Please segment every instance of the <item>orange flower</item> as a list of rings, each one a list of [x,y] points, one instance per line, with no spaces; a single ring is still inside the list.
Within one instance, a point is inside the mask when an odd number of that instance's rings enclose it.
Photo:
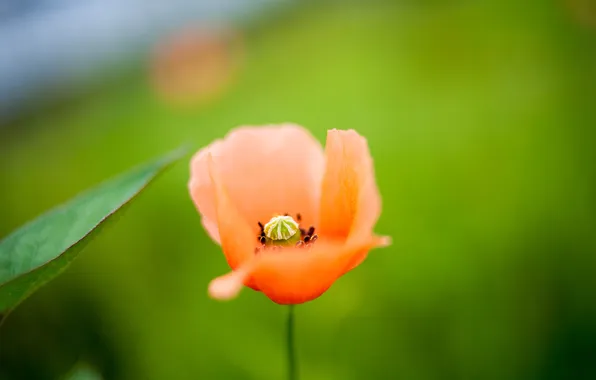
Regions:
[[[228,28],[203,28],[189,27],[176,32],[157,45],[153,54],[150,71],[152,83],[158,95],[166,102],[175,106],[190,107],[207,105],[218,98],[229,89],[243,63],[243,42],[241,36],[233,30]]]
[[[241,127],[196,153],[191,162],[190,194],[202,217],[202,223],[213,240],[220,244],[232,272],[213,280],[209,286],[209,294],[216,299],[230,299],[245,285],[261,292],[278,304],[299,304],[320,297],[340,276],[362,263],[370,249],[389,244],[389,239],[374,235],[373,230],[381,211],[380,196],[375,182],[373,164],[365,139],[353,130],[344,131],[332,130],[328,132],[325,153],[319,143],[302,127],[290,124],[276,126],[256,127]]]

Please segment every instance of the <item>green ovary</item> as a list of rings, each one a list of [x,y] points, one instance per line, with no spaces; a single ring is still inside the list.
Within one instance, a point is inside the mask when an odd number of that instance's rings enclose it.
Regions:
[[[264,226],[264,231],[266,238],[266,245],[279,246],[293,246],[301,240],[301,235],[298,223],[290,216],[275,216]]]

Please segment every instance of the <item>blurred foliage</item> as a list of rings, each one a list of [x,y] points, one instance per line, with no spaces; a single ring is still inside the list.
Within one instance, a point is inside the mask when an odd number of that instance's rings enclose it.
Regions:
[[[102,377],[93,369],[82,363],[79,363],[71,372],[67,374],[67,376],[63,379],[68,380],[102,380]]]
[[[337,282],[323,297],[296,308],[300,371],[303,379],[596,379],[596,256],[595,213],[596,31],[578,17],[572,1],[496,1],[462,1],[311,3],[244,30],[245,64],[234,86],[219,100],[185,112],[160,102],[150,84],[146,68],[71,102],[33,113],[0,131],[0,236],[117,170],[190,140],[200,148],[238,125],[292,121],[308,127],[321,140],[329,128],[354,128],[369,138],[385,207],[377,231],[394,237],[394,246],[373,253],[363,265]],[[206,297],[207,282],[228,270],[218,247],[209,240],[187,193],[188,167],[180,163],[144,194],[113,230],[99,237],[66,274],[37,293],[12,314],[0,331],[0,379],[54,378],[67,372],[81,359],[101,371],[105,379],[280,379],[284,369],[283,332],[285,309],[249,289],[233,302],[220,304]]]

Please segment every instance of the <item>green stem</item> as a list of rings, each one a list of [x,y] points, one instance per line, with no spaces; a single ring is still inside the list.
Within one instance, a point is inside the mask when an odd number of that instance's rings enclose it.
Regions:
[[[297,368],[295,348],[294,337],[294,305],[289,305],[289,309],[287,325],[287,344],[288,366],[288,380],[298,380],[298,373]]]

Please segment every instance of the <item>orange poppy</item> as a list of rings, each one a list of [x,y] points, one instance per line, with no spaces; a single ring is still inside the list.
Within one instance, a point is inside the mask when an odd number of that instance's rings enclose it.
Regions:
[[[190,194],[202,217],[202,223],[213,240],[220,244],[232,272],[213,280],[209,286],[209,294],[216,299],[228,299],[236,296],[244,284],[262,293],[278,304],[298,304],[318,298],[341,276],[361,263],[371,248],[389,245],[389,238],[375,235],[373,230],[381,211],[381,199],[375,181],[373,163],[366,140],[355,131],[328,130],[325,152],[315,137],[302,127],[290,123],[276,126],[254,127],[240,127],[196,153],[191,162]]]
[[[157,45],[153,54],[150,71],[152,83],[158,95],[166,102],[175,106],[190,107],[207,105],[218,98],[228,90],[236,78],[237,74],[243,63],[243,46],[241,36],[233,30],[228,28],[203,28],[189,27],[178,31]]]

